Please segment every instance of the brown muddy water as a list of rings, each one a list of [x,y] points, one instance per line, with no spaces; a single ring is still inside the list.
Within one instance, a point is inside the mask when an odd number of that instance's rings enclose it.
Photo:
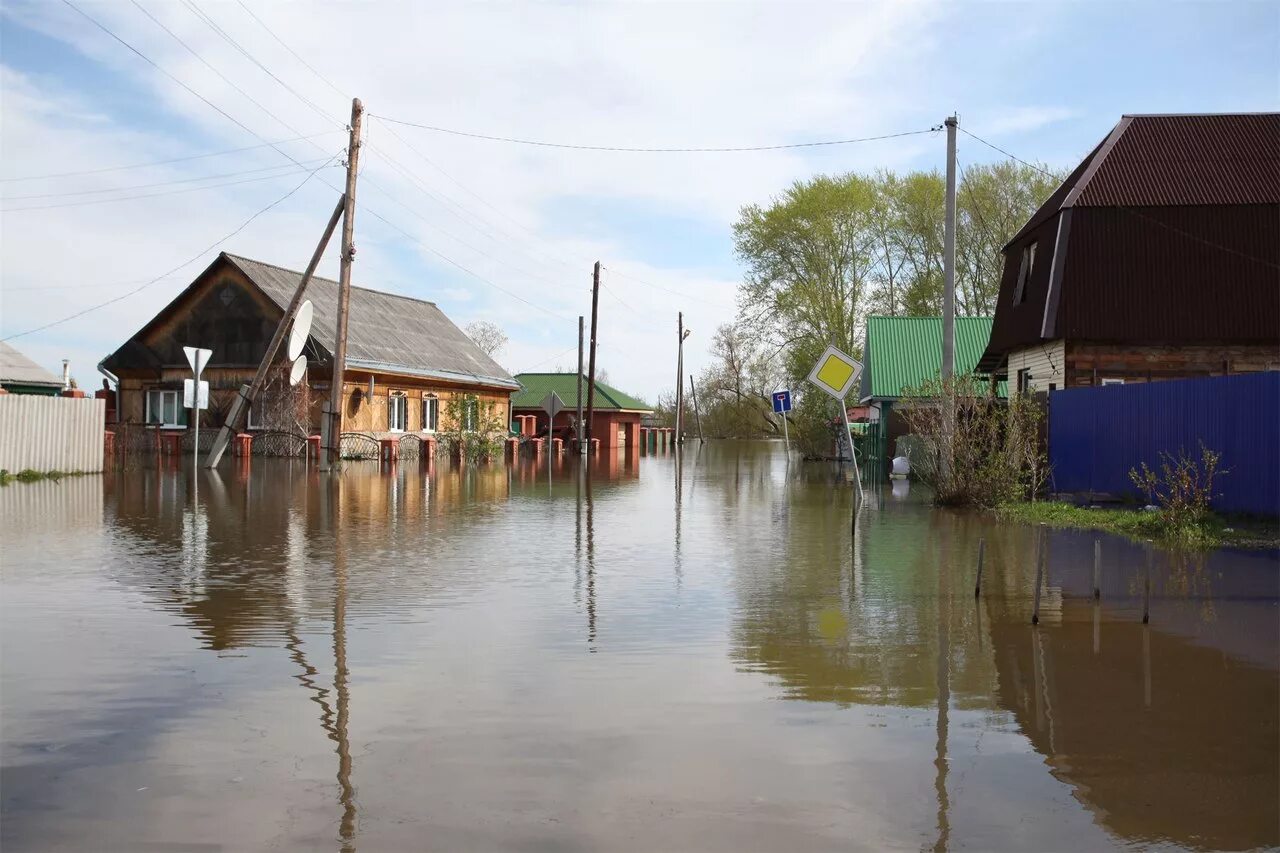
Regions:
[[[1102,604],[1091,599],[1093,532],[1051,531],[1041,625],[1030,625],[1035,529],[929,507],[917,488],[871,494],[850,532],[850,490],[828,466],[787,465],[778,444],[718,443],[684,453],[609,461],[585,479],[574,464],[491,466],[460,470],[350,464],[341,477],[322,477],[298,462],[259,460],[190,478],[189,469],[143,470],[0,489],[3,574],[0,602],[0,843],[7,850],[825,851],[858,849],[1093,850],[1116,848],[1250,848],[1280,845],[1280,558],[1274,553],[1155,554],[1150,626],[1140,624],[1144,553],[1136,544],[1102,536]],[[986,540],[985,586],[975,602],[972,578],[979,537]]]

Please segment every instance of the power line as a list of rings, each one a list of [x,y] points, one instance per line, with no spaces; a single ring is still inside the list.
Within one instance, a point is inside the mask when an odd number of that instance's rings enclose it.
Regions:
[[[298,141],[307,141],[339,131],[325,131],[320,133],[265,142],[259,144],[144,163],[85,170],[6,178],[0,178],[0,183],[17,182],[81,176],[152,167],[243,152]]]
[[[1061,180],[1061,176],[1053,173],[1035,164],[1022,159],[976,135],[967,130],[962,126],[957,125],[958,129],[967,135],[979,142],[1015,161],[1047,176],[1056,180]]]
[[[0,340],[7,341],[45,330],[77,318],[127,298],[172,275],[200,259],[206,254],[236,236],[255,220],[296,193],[322,169],[337,158],[336,154],[324,164],[317,167],[305,176],[301,182],[274,201],[257,211],[232,231],[186,261],[132,290],[111,299],[47,324],[5,337]]]
[[[445,134],[492,141],[551,148],[628,153],[731,153],[833,146],[875,141],[931,133],[932,129],[918,130],[864,137],[834,140],[749,146],[711,147],[641,147],[560,143],[512,137],[497,136],[470,132],[412,122],[379,115],[375,116],[383,121]]]
[[[147,189],[161,186],[243,176],[244,175],[286,169],[293,170],[297,168],[290,164],[277,164],[277,165],[214,175],[199,176],[145,184],[138,184],[126,186],[50,193],[0,197],[0,202],[11,201],[99,194]],[[305,166],[312,166],[325,158],[318,158],[310,161],[303,161]]]
[[[253,18],[273,39],[283,47],[318,78],[337,94],[345,98],[349,97],[304,59],[268,27],[242,0],[238,0],[239,4],[249,16]]]
[[[281,167],[291,170],[280,174],[261,176],[232,181],[227,181],[195,187],[188,187],[164,191],[111,198],[86,200],[38,205],[30,205],[0,209],[0,214],[14,212],[72,207],[90,206],[186,193],[276,179],[294,174],[299,170],[286,166]],[[337,158],[335,154],[329,161]]]
[[[528,300],[500,286],[426,244],[385,217],[361,203],[360,208],[370,215],[381,221],[427,251],[469,275],[520,302],[555,317],[568,321],[567,317]]]
[[[295,90],[251,54],[232,37],[223,30],[209,15],[199,8],[193,0],[182,0],[183,4],[227,42],[247,59],[318,114],[327,120],[345,126],[342,122],[327,113],[308,99]]]
[[[532,365],[527,366],[520,371],[525,373],[530,372],[534,369],[550,362],[577,351],[577,345],[549,358],[544,359]]]

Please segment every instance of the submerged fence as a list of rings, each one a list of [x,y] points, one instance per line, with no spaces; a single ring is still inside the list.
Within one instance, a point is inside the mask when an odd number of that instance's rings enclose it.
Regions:
[[[1216,510],[1280,516],[1280,371],[1263,373],[1052,391],[1049,408],[1049,452],[1055,492],[1137,495],[1127,473],[1144,462],[1157,469],[1163,452],[1176,455],[1182,450],[1199,459],[1201,445],[1221,455],[1220,469],[1227,472],[1215,481]]]
[[[0,468],[14,473],[27,469],[39,471],[98,472],[103,470],[105,404],[104,399],[59,397],[8,394],[0,396]]]

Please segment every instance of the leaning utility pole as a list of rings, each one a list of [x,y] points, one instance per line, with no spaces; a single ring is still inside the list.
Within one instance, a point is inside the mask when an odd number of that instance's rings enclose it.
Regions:
[[[576,401],[577,415],[576,436],[578,451],[581,454],[586,452],[583,427],[583,364],[584,342],[584,319],[581,314],[578,319],[578,356],[577,379],[577,392]]]
[[[271,365],[282,342],[303,301],[305,292],[324,253],[345,207],[345,197],[340,197],[318,244],[297,288],[268,345],[251,383],[242,385],[205,461],[205,467],[212,468],[217,466],[238,426],[241,418],[261,390]]]
[[[941,378],[945,381],[953,377],[954,369],[955,296],[956,191],[956,135],[958,120],[954,115],[945,120],[947,136],[946,190],[945,203],[944,264],[943,318],[942,327],[942,355]]]
[[[678,349],[674,427],[674,436],[676,444],[679,445],[683,443],[683,351],[684,333],[682,312],[678,312]]]
[[[333,368],[326,421],[327,446],[322,450],[320,467],[326,470],[338,464],[340,457],[344,394],[343,389],[346,356],[350,293],[351,267],[355,253],[353,240],[357,177],[363,109],[360,99],[354,97],[352,104],[343,217],[338,297]]]
[[[592,304],[589,361],[588,398],[585,429],[587,443],[592,437],[592,423],[594,415],[594,405],[596,370],[598,302],[601,264],[598,260],[594,265],[593,276]]]

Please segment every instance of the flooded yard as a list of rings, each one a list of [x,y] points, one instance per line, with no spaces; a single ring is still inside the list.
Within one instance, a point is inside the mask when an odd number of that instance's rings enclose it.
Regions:
[[[1037,531],[976,514],[935,510],[905,483],[870,494],[851,530],[851,490],[829,465],[788,464],[780,444],[717,442],[684,454],[611,458],[586,475],[575,460],[424,470],[356,462],[332,478],[293,460],[236,461],[193,481],[189,465],[0,488],[1,828],[4,850],[737,850],[1243,848],[1280,845],[1280,555],[1234,551],[1152,557],[1150,625],[1140,623],[1146,554],[1140,546],[1101,534],[1102,602],[1092,599],[1094,532],[1050,531],[1040,626],[1030,625]],[[974,600],[978,539],[987,547],[983,594]]]

